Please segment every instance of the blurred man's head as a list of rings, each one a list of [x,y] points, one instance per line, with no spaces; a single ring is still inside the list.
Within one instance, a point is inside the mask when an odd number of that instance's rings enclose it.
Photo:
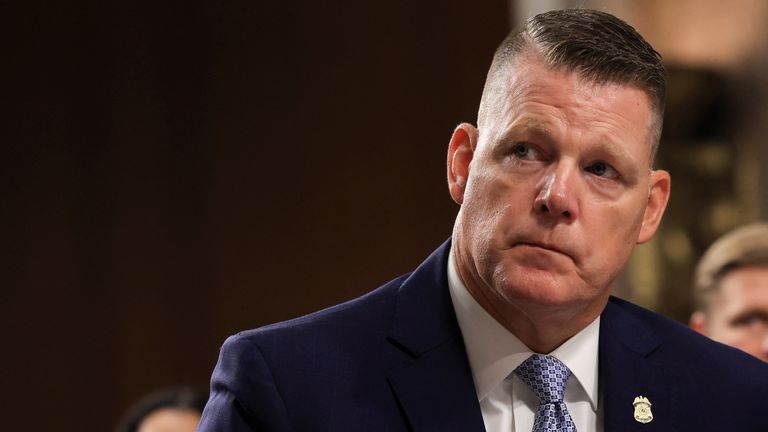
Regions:
[[[716,241],[707,251],[697,266],[695,273],[695,292],[696,310],[690,318],[690,327],[718,341],[738,348],[768,362],[768,224],[759,223],[742,227],[727,234]]]
[[[173,388],[152,393],[144,397],[131,407],[116,429],[117,432],[194,432],[200,420],[202,412],[207,401],[207,394],[201,393],[191,389],[183,388]]]

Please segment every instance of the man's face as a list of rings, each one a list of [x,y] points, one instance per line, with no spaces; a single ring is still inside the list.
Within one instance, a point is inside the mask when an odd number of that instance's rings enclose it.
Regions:
[[[705,333],[713,339],[740,349],[763,360],[768,362],[768,267],[744,267],[729,272],[721,279],[718,290],[713,299],[709,310],[706,316]]]
[[[461,206],[455,233],[455,249],[462,276],[493,304],[509,305],[524,312],[570,310],[595,317],[605,305],[612,281],[625,264],[636,243],[647,241],[653,235],[663,212],[669,192],[669,175],[661,171],[651,171],[649,137],[652,113],[647,95],[634,87],[611,84],[599,85],[584,80],[576,74],[553,70],[541,62],[535,54],[526,54],[517,60],[490,98],[491,102],[476,131],[469,125],[461,125],[454,134],[449,152],[449,183],[452,196]]]

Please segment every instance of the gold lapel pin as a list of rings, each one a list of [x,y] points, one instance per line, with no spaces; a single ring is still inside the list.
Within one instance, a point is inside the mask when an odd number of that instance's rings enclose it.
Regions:
[[[651,409],[651,403],[645,396],[639,396],[634,399],[633,405],[634,407],[634,419],[638,422],[645,424],[651,422],[653,419],[653,415]]]

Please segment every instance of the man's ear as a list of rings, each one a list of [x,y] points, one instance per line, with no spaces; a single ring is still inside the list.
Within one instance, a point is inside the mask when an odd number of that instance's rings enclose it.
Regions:
[[[704,313],[700,311],[695,311],[691,316],[689,320],[689,327],[699,333],[703,335],[708,336],[707,327],[706,317]]]
[[[465,190],[469,176],[470,166],[476,146],[478,133],[477,129],[469,123],[462,123],[456,127],[450,141],[447,158],[447,170],[449,190],[451,196],[456,203],[463,204]]]
[[[671,188],[671,179],[668,172],[661,170],[655,170],[651,172],[651,183],[648,197],[640,231],[638,237],[637,243],[640,244],[647,242],[655,233],[660,223],[668,202]]]

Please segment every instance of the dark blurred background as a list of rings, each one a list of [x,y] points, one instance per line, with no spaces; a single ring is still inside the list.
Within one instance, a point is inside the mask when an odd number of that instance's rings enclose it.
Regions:
[[[766,57],[754,35],[768,23],[768,10],[762,2],[736,1],[724,12],[718,2],[594,2],[576,1],[438,0],[373,2],[342,0],[325,2],[260,0],[217,2],[189,1],[140,3],[103,1],[15,5],[10,15],[17,32],[11,37],[4,68],[8,127],[0,164],[1,314],[4,430],[109,431],[131,403],[154,389],[183,384],[205,389],[221,343],[231,333],[304,314],[360,295],[397,275],[408,272],[449,235],[457,208],[446,191],[445,152],[453,127],[461,121],[474,122],[485,73],[495,47],[514,23],[535,11],[578,4],[611,10],[635,25],[666,57],[670,67],[670,104],[660,164],[673,172],[673,199],[658,239],[640,249],[617,285],[617,293],[684,321],[690,311],[689,277],[691,267],[706,245],[720,233],[766,214],[764,162]],[[752,32],[748,44],[727,32]]]
[[[393,277],[409,271],[449,235],[457,208],[448,196],[445,178],[445,151],[454,125],[474,120],[488,62],[510,25],[506,1],[275,1],[77,2],[23,7],[19,14],[21,33],[13,41],[14,63],[23,67],[10,83],[13,137],[7,140],[2,165],[5,195],[0,216],[5,248],[2,276],[4,368],[4,430],[109,431],[125,409],[139,397],[159,387],[185,383],[206,389],[222,340],[234,332],[297,316],[362,294]]]

